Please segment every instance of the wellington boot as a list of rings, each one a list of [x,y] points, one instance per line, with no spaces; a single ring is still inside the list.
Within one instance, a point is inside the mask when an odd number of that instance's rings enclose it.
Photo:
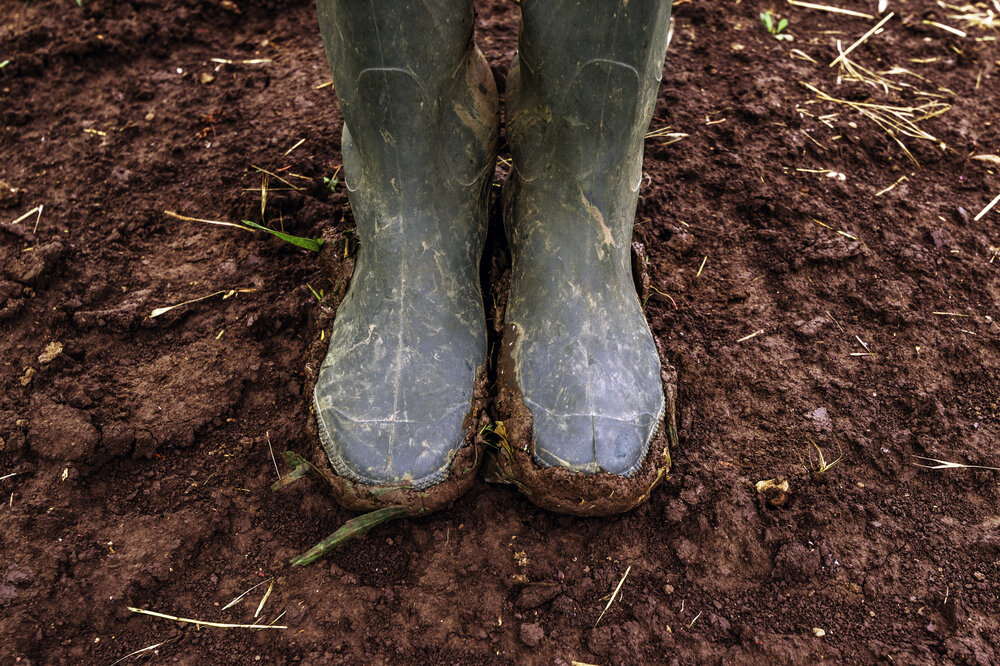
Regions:
[[[642,172],[643,144],[655,104],[667,42],[670,1],[595,2],[591,0],[527,0],[522,3],[523,22],[518,56],[507,79],[507,119],[513,166],[504,188],[505,225],[512,256],[511,282],[499,368],[500,410],[510,444],[498,457],[500,473],[545,509],[583,515],[603,515],[625,511],[643,501],[669,468],[669,452],[661,426],[665,418],[673,426],[675,382],[669,368],[662,372],[657,347],[643,314],[632,275],[631,240]]]
[[[313,393],[320,440],[335,474],[328,476],[342,504],[359,511],[401,505],[416,513],[439,509],[470,487],[482,457],[473,442],[478,424],[487,338],[478,269],[486,232],[487,196],[494,167],[499,129],[497,94],[490,67],[472,41],[474,18],[469,0],[400,0],[360,5],[353,0],[318,0],[320,26],[345,122],[342,141],[344,172],[360,246],[349,290],[336,315],[328,350]]]

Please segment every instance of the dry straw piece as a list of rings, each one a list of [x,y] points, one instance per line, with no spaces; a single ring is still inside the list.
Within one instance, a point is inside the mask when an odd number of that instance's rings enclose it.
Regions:
[[[850,54],[874,35],[878,33],[895,14],[890,12],[856,41],[845,49],[839,40],[835,43],[839,55],[830,63],[830,67],[839,66],[836,84],[859,83],[890,99],[884,101],[874,98],[859,102],[850,95],[832,95],[813,83],[799,82],[816,96],[795,109],[801,115],[814,118],[834,131],[841,116],[840,112],[817,115],[806,110],[803,106],[825,102],[840,105],[843,109],[856,112],[873,122],[895,142],[915,165],[920,165],[903,140],[907,138],[930,141],[945,149],[945,145],[918,124],[946,113],[953,107],[945,100],[956,95],[953,91],[937,86],[926,78],[906,68],[894,66],[884,71],[874,71],[851,59]],[[875,196],[880,196],[902,182],[898,182]]]
[[[929,465],[913,463],[916,466],[932,470],[949,469],[980,469],[994,471],[1000,471],[1000,468],[995,467],[958,463],[920,456],[914,456],[914,458],[931,462],[936,463],[935,465]]]
[[[224,293],[223,300],[227,299],[238,293],[251,293],[256,291],[256,289],[230,289],[228,290],[220,290],[207,295],[186,301],[173,305],[154,309],[150,314],[148,318],[154,318],[160,316],[173,309],[212,298]]]
[[[607,604],[599,616],[594,625],[595,628],[617,597],[625,580],[628,576],[631,569],[631,565],[629,565],[611,596]]]
[[[969,4],[959,6],[951,5],[939,0],[937,4],[944,9],[958,12],[947,16],[948,19],[963,21],[966,28],[993,29],[1000,29],[1000,0],[992,0],[992,9],[983,3]]]
[[[905,106],[867,102],[861,102],[835,97],[809,83],[801,82],[801,84],[815,94],[819,100],[843,105],[860,113],[874,122],[899,145],[910,159],[919,166],[919,163],[899,137],[902,136],[940,143],[937,138],[920,128],[917,124],[947,112],[952,106],[936,100],[927,101],[917,106]]]
[[[980,213],[975,216],[974,221],[978,221],[984,217],[989,211],[995,207],[1000,200],[1000,194],[998,194]]]
[[[168,216],[179,220],[197,222],[221,226],[235,227],[252,233],[253,229],[249,228],[244,225],[225,221],[213,220],[186,216],[170,210],[165,210],[164,214]]]
[[[207,626],[219,628],[271,629],[287,629],[289,626],[279,625],[237,624],[229,623],[221,623],[180,617],[162,613],[131,607],[127,607],[129,611],[137,613],[170,620],[184,623],[193,624],[197,626]]]
[[[895,16],[895,12],[891,12],[883,18],[883,19],[843,52],[836,59],[830,63],[830,67],[834,66],[850,53],[863,43],[874,34],[892,18]]]
[[[796,0],[787,0],[788,4],[792,6],[834,13],[861,18],[872,19],[876,17],[869,14],[841,8],[827,5],[816,4],[808,2],[803,2]]]
[[[113,666],[133,656],[141,654],[156,649],[165,645],[175,639],[168,639],[168,640],[145,647],[134,651],[126,655],[111,663],[109,666]]]

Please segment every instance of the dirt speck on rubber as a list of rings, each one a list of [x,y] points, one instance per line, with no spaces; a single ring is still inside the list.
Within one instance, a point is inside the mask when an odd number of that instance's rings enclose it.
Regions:
[[[635,237],[649,256],[650,293],[644,309],[678,374],[679,442],[668,479],[634,512],[616,518],[582,519],[541,512],[510,487],[477,482],[453,508],[424,519],[387,523],[306,569],[287,564],[350,518],[315,481],[270,493],[277,476],[269,451],[310,451],[309,351],[321,334],[324,308],[309,289],[340,299],[356,249],[343,181],[332,190],[341,125],[310,1],[136,2],[7,2],[0,15],[0,115],[0,478],[0,652],[3,664],[108,663],[149,645],[165,644],[127,663],[570,663],[996,663],[999,640],[998,473],[983,469],[924,470],[914,456],[1000,467],[999,212],[972,219],[1000,190],[996,164],[972,157],[1000,151],[999,116],[996,31],[967,26],[928,0],[892,7],[899,15],[851,55],[871,71],[912,70],[885,77],[939,94],[952,109],[920,124],[937,142],[901,137],[920,167],[883,131],[859,113],[814,98],[801,81],[848,101],[912,100],[912,94],[841,82],[828,64],[876,21],[782,5],[794,41],[776,41],[760,25],[761,2],[680,4],[653,127],[687,135],[649,138]],[[500,74],[516,51],[517,4],[479,0],[478,43]],[[319,257],[265,235],[171,218],[163,211],[218,221],[260,220],[262,171],[270,171],[264,222],[296,235],[335,238]],[[215,622],[282,624],[287,630],[215,629],[133,614],[129,606]],[[759,499],[756,482],[787,479],[788,499],[778,507]],[[501,242],[484,262],[484,280],[499,280],[505,260]],[[274,588],[256,619],[265,584],[225,611],[223,606],[254,585],[273,579]],[[598,626],[594,624],[628,566],[631,572]],[[212,294],[216,295],[150,319],[153,310]],[[924,22],[925,18],[969,31],[965,39]],[[819,474],[813,441],[835,465]]]

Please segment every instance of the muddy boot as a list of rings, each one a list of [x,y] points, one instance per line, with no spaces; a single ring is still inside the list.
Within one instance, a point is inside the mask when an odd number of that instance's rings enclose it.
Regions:
[[[487,195],[493,171],[499,127],[497,93],[491,70],[473,41],[474,14],[470,0],[398,0],[360,5],[353,0],[318,0],[319,21],[344,121],[342,144],[345,178],[360,245],[350,288],[336,315],[327,352],[313,394],[321,443],[335,475],[329,475],[341,504],[359,510],[408,505],[415,513],[438,509],[465,491],[474,480],[481,456],[471,442],[477,431],[476,391],[486,360],[486,332],[478,268],[486,233]]]
[[[504,190],[505,225],[512,256],[512,274],[499,373],[500,407],[510,446],[499,461],[503,476],[518,485],[536,504],[552,510],[583,515],[603,515],[628,510],[645,499],[669,468],[669,454],[662,428],[665,417],[673,424],[673,377],[662,372],[657,347],[641,309],[631,267],[631,238],[642,173],[643,143],[655,104],[668,37],[670,1],[594,2],[590,0],[524,0],[519,52],[508,78],[506,113],[513,165]]]

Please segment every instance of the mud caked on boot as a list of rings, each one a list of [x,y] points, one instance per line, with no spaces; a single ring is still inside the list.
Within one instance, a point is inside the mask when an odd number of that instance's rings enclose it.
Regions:
[[[511,281],[499,367],[499,408],[510,443],[498,457],[501,474],[545,509],[581,515],[605,515],[625,511],[641,503],[670,467],[663,422],[673,434],[675,384],[670,369],[662,370],[657,348],[640,306],[631,268],[631,239],[642,174],[643,143],[654,109],[668,38],[670,0],[595,1],[591,0],[524,0],[519,52],[507,80],[506,115],[513,167],[504,186],[504,221],[512,258]]]
[[[318,0],[319,22],[344,120],[342,144],[345,178],[360,244],[350,288],[336,314],[327,352],[313,392],[320,440],[334,474],[327,474],[342,505],[359,511],[402,505],[417,513],[439,509],[471,487],[481,456],[474,444],[481,378],[486,359],[486,332],[478,267],[486,233],[487,195],[493,171],[499,130],[497,94],[492,72],[472,40],[474,17],[469,0],[400,0],[359,4],[355,0]]]

